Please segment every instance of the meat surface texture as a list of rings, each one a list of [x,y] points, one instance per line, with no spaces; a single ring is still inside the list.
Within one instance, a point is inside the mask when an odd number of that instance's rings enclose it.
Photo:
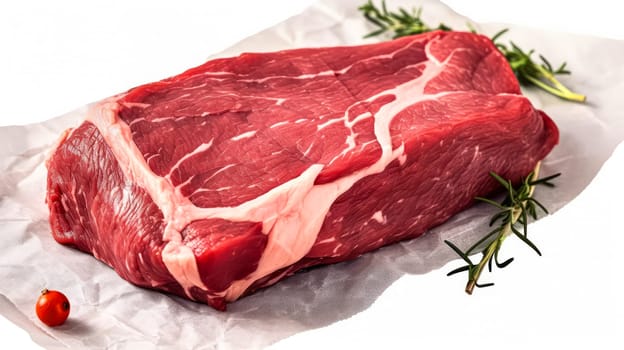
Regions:
[[[417,237],[472,204],[474,196],[490,194],[497,186],[487,173],[491,170],[516,181],[527,174],[558,143],[558,131],[552,120],[523,97],[510,67],[488,38],[467,32],[434,32],[364,46],[298,49],[267,53],[244,53],[237,57],[216,59],[171,78],[138,87],[90,106],[82,124],[66,132],[48,160],[47,201],[53,238],[87,252],[114,268],[121,277],[137,285],[173,293],[224,310],[227,303],[274,283],[303,268],[347,260],[399,240]]]

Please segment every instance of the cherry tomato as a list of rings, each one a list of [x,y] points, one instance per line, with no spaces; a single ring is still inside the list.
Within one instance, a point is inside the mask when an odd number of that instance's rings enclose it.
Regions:
[[[64,323],[69,316],[70,306],[68,299],[64,294],[58,291],[44,289],[38,299],[36,305],[36,313],[38,317],[42,322],[51,327],[58,326]]]

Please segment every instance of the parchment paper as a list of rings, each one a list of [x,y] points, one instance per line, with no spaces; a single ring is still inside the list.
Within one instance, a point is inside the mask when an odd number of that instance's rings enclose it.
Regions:
[[[421,238],[393,245],[351,261],[298,274],[269,288],[230,305],[227,313],[218,312],[204,305],[136,287],[123,280],[111,269],[90,256],[57,244],[50,236],[44,199],[46,174],[43,161],[62,130],[79,124],[85,109],[80,109],[40,124],[0,128],[0,237],[0,309],[3,315],[28,331],[36,342],[48,348],[102,349],[132,349],[157,345],[161,348],[261,348],[299,332],[329,325],[363,311],[377,299],[389,285],[407,274],[423,274],[439,268],[457,257],[441,242],[448,238],[464,248],[487,231],[485,221],[491,211],[487,206],[478,206],[457,215],[445,224],[433,229]],[[533,47],[555,62],[567,61],[574,74],[561,80],[589,97],[586,104],[565,102],[539,91],[525,90],[535,105],[553,117],[561,131],[561,142],[543,163],[543,174],[562,172],[567,175],[557,181],[557,191],[540,190],[540,200],[554,212],[575,198],[593,178],[618,143],[624,139],[624,99],[620,95],[624,88],[624,44],[619,41],[536,31],[512,27],[508,36],[523,47]],[[362,35],[372,30],[356,10],[362,0],[325,1],[317,3],[298,16],[242,41],[217,56],[224,57],[247,51],[268,51],[285,48],[363,43]],[[65,325],[52,329],[42,326],[33,312],[34,296],[43,287],[63,290],[70,298],[73,306],[71,317]],[[454,28],[463,28],[467,20],[437,1],[418,1],[425,9],[424,19],[430,23],[444,22]],[[482,32],[489,35],[507,26],[495,24],[475,25]],[[412,7],[415,1],[388,1],[389,7]]]

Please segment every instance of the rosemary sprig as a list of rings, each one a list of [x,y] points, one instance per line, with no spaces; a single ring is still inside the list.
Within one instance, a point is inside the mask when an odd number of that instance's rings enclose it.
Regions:
[[[555,71],[547,59],[543,56],[539,55],[542,62],[541,64],[536,63],[531,57],[535,50],[526,52],[517,46],[514,42],[510,41],[509,46],[495,41],[509,30],[505,28],[493,36],[492,39],[496,46],[506,58],[520,83],[526,85],[532,84],[554,95],[570,101],[585,102],[586,96],[574,92],[570,90],[556,79],[555,75],[572,73],[566,69],[566,62],[562,63]]]
[[[421,19],[422,8],[416,9],[412,9],[411,13],[400,7],[397,12],[392,12],[388,11],[384,0],[382,0],[382,5],[381,9],[377,8],[370,0],[366,3],[358,8],[363,14],[365,18],[376,25],[379,28],[367,34],[365,38],[377,36],[387,32],[393,33],[393,39],[404,36],[419,34],[435,30],[443,30],[448,31],[452,29],[441,23],[436,28],[432,28],[426,25]]]
[[[565,61],[556,71],[545,57],[539,55],[542,63],[536,63],[531,57],[535,50],[524,51],[511,41],[506,45],[496,41],[509,29],[504,29],[492,37],[492,41],[506,58],[519,82],[524,85],[533,85],[547,92],[566,100],[584,102],[586,98],[584,95],[573,92],[556,79],[556,75],[572,73],[566,67]],[[393,39],[404,36],[424,33],[434,30],[443,30],[448,31],[453,29],[442,23],[436,27],[430,27],[421,20],[422,8],[414,9],[410,12],[400,7],[397,12],[388,11],[384,0],[381,3],[381,10],[370,0],[365,4],[359,7],[365,18],[378,28],[367,34],[365,38],[376,36],[386,33],[392,33]],[[470,32],[476,32],[473,27],[469,26]]]
[[[465,261],[466,265],[449,272],[448,276],[468,270],[468,281],[465,292],[471,295],[475,287],[488,287],[494,283],[478,284],[479,279],[486,265],[491,273],[493,262],[499,268],[504,268],[512,262],[512,257],[500,263],[499,259],[499,252],[505,239],[512,234],[519,238],[541,256],[541,253],[534,243],[530,241],[527,235],[527,229],[529,218],[537,219],[538,208],[547,214],[547,209],[533,197],[536,185],[544,185],[550,187],[555,187],[551,180],[561,175],[559,173],[544,178],[538,179],[540,164],[539,161],[534,169],[522,182],[518,188],[514,188],[511,181],[504,179],[493,171],[489,174],[506,189],[507,197],[500,203],[486,198],[476,197],[476,199],[492,205],[499,210],[491,219],[490,226],[498,225],[464,252],[451,242],[447,240],[443,241]],[[473,263],[469,256],[479,250],[481,248],[482,258],[477,264]],[[484,248],[480,247],[485,244]]]

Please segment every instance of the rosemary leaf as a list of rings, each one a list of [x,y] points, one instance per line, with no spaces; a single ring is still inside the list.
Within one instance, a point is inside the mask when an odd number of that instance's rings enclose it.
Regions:
[[[460,256],[465,261],[466,261],[471,267],[472,263],[467,254],[463,253],[456,245],[449,241],[445,240],[444,242]]]
[[[469,270],[470,266],[469,265],[465,265],[465,266],[460,267],[451,271],[447,273],[447,276],[450,276],[460,272],[463,272]]]

